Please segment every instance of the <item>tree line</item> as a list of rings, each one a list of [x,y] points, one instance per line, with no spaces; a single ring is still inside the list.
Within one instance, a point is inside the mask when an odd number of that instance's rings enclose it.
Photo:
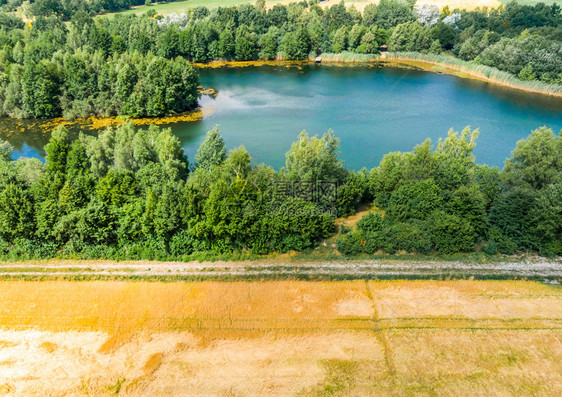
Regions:
[[[255,4],[210,9],[203,7],[191,8],[181,15],[159,16],[153,12],[139,16],[118,14],[112,17],[92,18],[92,10],[79,8],[70,14],[70,23],[64,23],[64,17],[59,12],[46,12],[37,15],[31,26],[8,14],[0,14],[0,115],[15,117],[82,117],[97,115],[159,116],[188,110],[196,106],[196,75],[186,62],[205,62],[213,60],[245,60],[283,58],[293,60],[305,59],[323,53],[339,53],[378,54],[381,46],[386,44],[391,51],[414,51],[426,53],[445,53],[510,72],[522,79],[558,83],[562,82],[562,29],[560,8],[557,4],[528,6],[511,3],[496,9],[478,9],[474,11],[414,7],[415,2],[408,0],[383,0],[378,4],[369,4],[362,13],[352,6],[347,9],[343,2],[324,9],[313,2],[304,1],[265,9],[264,0]],[[59,4],[53,0],[33,4]]]
[[[55,16],[66,21],[78,12],[86,12],[93,15],[109,12],[114,12],[129,9],[134,6],[145,5],[153,2],[149,0],[55,0],[28,0],[29,6],[24,11],[28,17],[44,17]],[[24,0],[0,0],[0,9],[4,12],[10,12],[15,10],[23,5]]]
[[[97,136],[81,135],[73,141],[64,126],[55,130],[46,148],[46,162],[28,158],[12,159],[10,144],[0,143],[0,256],[12,258],[67,256],[93,258],[134,259],[180,259],[199,254],[242,253],[262,254],[309,249],[338,232],[337,250],[346,255],[405,252],[450,254],[480,250],[489,254],[531,251],[547,255],[562,255],[562,138],[543,126],[518,143],[502,170],[475,163],[473,152],[478,133],[467,128],[459,134],[452,131],[433,148],[429,139],[410,152],[386,154],[377,168],[355,172],[345,169],[338,157],[339,140],[330,132],[318,137],[302,133],[286,154],[286,165],[279,172],[264,164],[254,165],[249,154],[243,146],[228,151],[218,129],[210,130],[191,164],[184,154],[179,141],[169,130],[151,126],[147,129],[136,129],[131,123],[115,128],[108,128]],[[334,218],[353,214],[361,203],[374,203],[375,209],[359,221],[355,230],[345,227],[335,230]]]
[[[356,230],[348,232],[338,240],[338,250],[347,254],[406,251],[426,254],[432,252],[448,254],[481,250],[489,254],[512,254],[518,251],[532,251],[559,256],[562,252],[562,134],[557,136],[549,129],[543,127],[534,131],[527,139],[519,141],[501,171],[497,167],[475,164],[473,151],[478,133],[467,128],[459,134],[452,131],[433,148],[429,139],[409,153],[392,153],[385,155],[378,168],[373,169],[368,176],[368,183],[377,211],[367,215],[358,222]]]

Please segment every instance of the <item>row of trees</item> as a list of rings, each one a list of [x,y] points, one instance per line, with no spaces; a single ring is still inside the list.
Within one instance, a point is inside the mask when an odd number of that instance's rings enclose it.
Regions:
[[[544,127],[535,131],[526,139],[519,142],[503,169],[476,164],[472,155],[478,131],[464,130],[460,135],[451,131],[446,139],[441,140],[434,151],[429,140],[407,153],[390,153],[383,158],[379,167],[371,171],[368,178],[370,189],[379,212],[369,214],[360,220],[355,231],[346,234],[338,240],[338,250],[347,254],[402,251],[424,253],[435,252],[447,254],[472,251],[478,247],[491,254],[500,253],[511,254],[518,250],[535,251],[552,255],[562,255],[562,135],[556,136],[553,131]]]
[[[335,158],[337,139],[328,134],[321,140],[302,136],[300,147],[291,149],[286,171],[279,173],[264,165],[252,166],[249,154],[242,146],[227,153],[224,142],[216,129],[210,132],[197,153],[195,170],[191,170],[178,140],[169,130],[152,126],[146,130],[137,130],[131,123],[114,129],[107,129],[96,137],[82,135],[72,143],[64,127],[57,128],[46,148],[46,163],[26,158],[11,161],[9,144],[2,144],[0,166],[0,251],[23,252],[29,247],[39,255],[52,255],[61,250],[66,253],[84,253],[95,256],[110,252],[121,257],[153,257],[157,255],[182,256],[197,251],[227,252],[234,250],[249,250],[256,253],[265,253],[275,250],[304,249],[332,232],[334,217],[322,202],[289,193],[279,187],[300,176],[310,158],[302,158],[301,153],[312,147],[317,148],[315,160],[324,171],[316,176],[337,177],[343,182],[348,173]]]
[[[244,146],[228,152],[217,128],[210,131],[190,166],[177,138],[168,130],[155,127],[137,130],[131,123],[114,129],[107,129],[96,137],[83,135],[72,141],[64,127],[57,128],[46,148],[46,163],[28,158],[11,159],[11,147],[6,143],[0,144],[0,252],[5,255],[50,257],[58,254],[121,258],[177,258],[199,252],[250,252],[263,254],[274,251],[304,250],[333,234],[335,217],[352,214],[361,202],[374,202],[379,210],[362,218],[354,231],[347,231],[337,242],[338,250],[345,254],[404,251],[409,252],[450,254],[481,249],[490,254],[535,251],[545,254],[562,254],[562,137],[545,128],[540,128],[518,144],[502,170],[475,163],[473,153],[477,131],[452,132],[433,149],[428,140],[408,153],[389,153],[372,171],[348,172],[338,158],[338,139],[330,132],[319,138],[302,133],[286,155],[286,166],[278,172],[265,165],[254,165]]]

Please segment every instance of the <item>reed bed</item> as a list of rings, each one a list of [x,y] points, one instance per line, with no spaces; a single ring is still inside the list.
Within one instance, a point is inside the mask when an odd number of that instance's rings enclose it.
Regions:
[[[562,85],[556,84],[551,84],[539,81],[524,81],[520,80],[515,76],[507,72],[501,71],[495,68],[478,64],[474,62],[469,62],[449,56],[433,54],[423,54],[415,52],[397,52],[386,54],[385,59],[401,61],[419,61],[434,65],[446,67],[489,82],[529,92],[537,93],[551,96],[562,97]]]
[[[350,52],[345,51],[341,53],[322,53],[320,56],[323,62],[363,62],[374,61],[379,59],[379,55],[369,54],[361,54]],[[309,58],[312,62],[315,58],[315,57]]]

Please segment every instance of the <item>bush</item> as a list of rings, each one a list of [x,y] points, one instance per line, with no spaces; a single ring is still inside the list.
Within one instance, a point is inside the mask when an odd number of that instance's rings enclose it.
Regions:
[[[419,253],[426,254],[430,252],[432,248],[431,240],[423,222],[409,222],[405,223],[396,223],[391,226],[389,234],[389,242],[396,251],[401,250],[412,253]]]
[[[379,213],[373,213],[371,212],[361,218],[357,223],[357,230],[365,234],[370,233],[378,232],[382,230],[385,226],[386,222]]]
[[[442,210],[438,210],[433,213],[429,222],[432,242],[436,251],[443,254],[450,254],[460,252],[465,252],[472,251],[476,235],[473,228],[467,220],[460,218],[456,215],[448,214]]]
[[[515,244],[516,249],[528,249],[533,246],[529,232],[530,227],[529,212],[535,200],[536,195],[532,191],[524,189],[515,189],[498,197],[490,209],[489,218],[491,226],[496,228],[503,239],[511,241],[505,244],[505,249],[511,251],[511,244]],[[498,247],[501,251],[500,244]]]
[[[356,256],[364,251],[364,240],[362,240],[362,236],[357,232],[353,232],[340,237],[337,241],[336,245],[339,252],[345,255]]]

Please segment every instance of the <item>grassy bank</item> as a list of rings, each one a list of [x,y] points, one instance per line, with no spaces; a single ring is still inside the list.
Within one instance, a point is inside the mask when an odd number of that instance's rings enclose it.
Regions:
[[[402,61],[422,62],[428,64],[445,67],[488,82],[519,90],[551,96],[562,97],[562,85],[554,84],[550,84],[538,81],[522,81],[512,74],[487,66],[465,61],[449,56],[430,54],[424,54],[412,52],[387,53],[385,59],[389,60]]]
[[[142,14],[153,11],[160,15],[165,16],[172,14],[180,14],[185,12],[189,9],[200,7],[204,7],[211,9],[221,7],[233,7],[248,4],[255,5],[255,0],[188,0],[186,1],[175,1],[154,3],[150,5],[137,6],[127,10],[104,14],[101,14],[97,17],[108,16],[112,17],[117,14]],[[280,2],[279,0],[266,0],[266,4],[270,7]]]

